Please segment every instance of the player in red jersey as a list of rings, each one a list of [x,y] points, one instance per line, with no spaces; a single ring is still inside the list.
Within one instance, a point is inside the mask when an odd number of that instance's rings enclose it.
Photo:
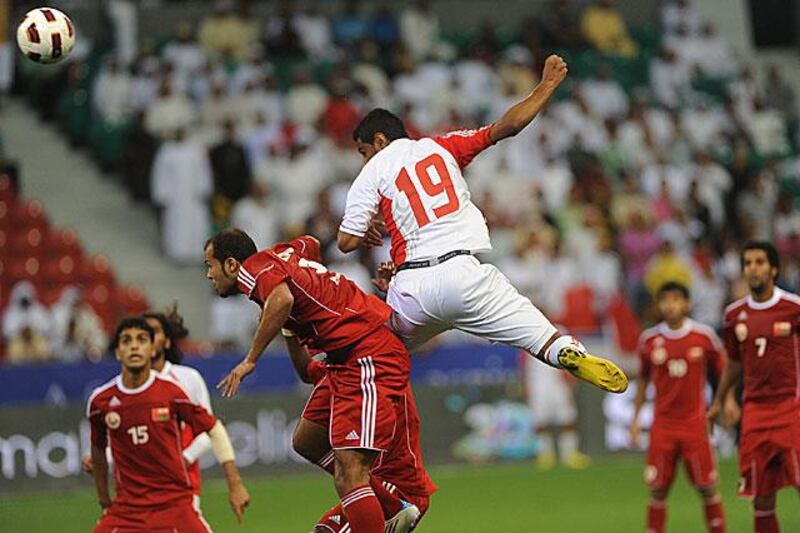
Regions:
[[[748,296],[729,305],[724,315],[724,338],[729,357],[716,397],[709,410],[708,417],[714,421],[721,411],[721,400],[736,384],[743,371],[743,413],[739,451],[741,481],[739,491],[741,496],[753,499],[754,515],[754,530],[760,533],[779,532],[775,511],[776,492],[783,487],[792,486],[800,489],[800,357],[798,323],[800,319],[800,296],[782,290],[775,285],[779,270],[779,258],[775,247],[769,242],[756,241],[745,244],[741,253],[741,267],[750,292]],[[726,409],[726,423],[735,423],[739,413]]]
[[[429,507],[430,497],[437,489],[425,469],[419,440],[420,432],[420,420],[410,384],[403,395],[403,403],[392,443],[387,451],[381,455],[372,469],[371,486],[381,501],[386,519],[385,531],[396,533],[409,531],[416,526]],[[312,359],[307,349],[299,344],[294,336],[285,334],[287,346],[294,366],[302,380],[315,386],[303,411],[294,442],[295,451],[311,462],[318,465],[333,476],[334,472],[334,453],[325,437],[321,440],[326,444],[319,446],[307,445],[319,441],[297,438],[303,433],[314,432],[320,436],[326,437],[330,421],[331,391],[326,365],[321,361]],[[322,515],[315,527],[315,533],[346,533],[349,525],[340,503]]]
[[[384,532],[384,514],[379,500],[370,485],[370,471],[377,457],[389,448],[400,412],[399,407],[409,378],[409,355],[403,344],[384,324],[391,314],[391,309],[379,299],[362,291],[351,281],[306,258],[291,243],[258,252],[251,238],[242,231],[230,229],[220,232],[207,242],[205,249],[207,276],[220,296],[245,293],[262,308],[261,318],[251,346],[245,358],[218,386],[228,398],[237,392],[243,379],[253,371],[265,348],[283,328],[290,330],[309,349],[326,352],[331,390],[331,418],[329,436],[335,459],[335,485],[352,528],[360,533]]]
[[[705,413],[705,385],[709,368],[717,377],[721,374],[726,357],[722,343],[713,329],[689,319],[690,299],[688,288],[678,283],[668,281],[658,290],[657,305],[663,321],[657,325],[644,331],[640,338],[640,370],[630,431],[632,445],[638,448],[640,432],[639,414],[645,401],[648,384],[652,381],[655,387],[655,416],[651,431],[644,479],[650,487],[651,498],[647,511],[647,533],[664,533],[666,518],[666,499],[674,478],[676,464],[681,458],[688,474],[704,502],[706,524],[710,533],[725,533],[725,522],[721,500],[716,488],[717,476],[716,464],[707,429]]]
[[[94,532],[137,531],[159,531],[202,532],[211,530],[193,501],[192,485],[182,455],[180,423],[187,423],[197,433],[208,432],[218,460],[222,466],[228,483],[230,504],[240,522],[249,497],[235,465],[233,449],[224,427],[204,408],[192,402],[178,384],[151,371],[154,332],[143,318],[126,318],[119,324],[114,335],[113,348],[122,368],[119,376],[93,391],[88,401],[87,412],[91,427],[91,446],[94,478],[100,504],[105,510]],[[116,495],[112,503],[109,493],[108,468],[105,450],[110,445],[115,465],[114,474]]]

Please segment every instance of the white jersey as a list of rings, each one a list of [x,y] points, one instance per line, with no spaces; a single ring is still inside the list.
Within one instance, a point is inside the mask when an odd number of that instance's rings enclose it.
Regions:
[[[340,231],[360,237],[364,236],[374,216],[380,211],[384,218],[391,241],[391,258],[398,266],[404,262],[434,258],[454,250],[467,250],[477,253],[492,250],[484,214],[471,202],[469,189],[461,172],[477,154],[493,144],[489,135],[490,125],[477,130],[454,131],[444,136],[417,140],[398,139],[372,157],[363,168],[348,192],[346,208]]]
[[[159,374],[170,378],[177,382],[184,390],[191,401],[196,404],[203,406],[209,413],[213,413],[207,386],[201,374],[194,368],[165,361],[164,366]]]

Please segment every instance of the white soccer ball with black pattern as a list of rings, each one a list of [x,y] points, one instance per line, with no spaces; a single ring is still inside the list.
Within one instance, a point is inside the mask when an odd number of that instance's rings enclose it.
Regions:
[[[47,7],[32,9],[24,17],[17,29],[17,43],[22,53],[35,62],[47,64],[56,63],[62,60],[69,55],[74,46],[76,40],[74,25],[67,15],[56,9]]]

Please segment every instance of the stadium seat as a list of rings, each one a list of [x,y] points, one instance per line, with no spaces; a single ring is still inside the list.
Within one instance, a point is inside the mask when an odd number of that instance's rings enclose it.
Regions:
[[[45,237],[43,232],[38,226],[30,229],[11,232],[6,246],[10,255],[21,257],[22,256],[44,256],[44,241]]]
[[[42,203],[36,200],[26,202],[19,202],[14,205],[14,209],[10,212],[11,222],[17,230],[23,228],[30,229],[37,228],[44,232],[48,230],[49,226],[49,221],[44,210]]]
[[[150,309],[150,305],[143,291],[139,288],[133,285],[117,286],[116,295],[116,302],[120,313],[127,315],[141,314]]]
[[[23,280],[28,280],[35,281],[41,270],[41,263],[38,257],[14,257],[6,264],[7,268],[7,276],[5,276],[11,286]]]
[[[45,255],[50,258],[60,258],[64,256],[69,256],[78,261],[82,255],[81,245],[75,232],[70,229],[61,229],[49,232],[45,238],[44,246],[45,248]]]
[[[78,277],[81,282],[87,286],[92,285],[101,284],[114,285],[114,278],[109,259],[105,255],[99,254],[85,259],[81,264]]]
[[[3,174],[4,175],[0,175],[0,200],[11,202],[15,201],[16,197],[16,191],[11,180],[7,175]]]

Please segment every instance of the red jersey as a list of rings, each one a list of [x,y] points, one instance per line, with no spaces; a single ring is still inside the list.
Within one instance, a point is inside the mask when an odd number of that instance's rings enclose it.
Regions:
[[[129,506],[158,506],[183,500],[191,501],[193,493],[192,483],[182,454],[181,423],[188,425],[196,435],[212,429],[217,420],[204,408],[191,402],[185,392],[178,384],[151,371],[147,381],[135,390],[124,386],[120,375],[92,392],[87,405],[87,415],[90,421],[92,444],[104,449],[110,444],[113,459],[116,494],[114,502]]]
[[[330,352],[353,344],[385,324],[391,315],[391,308],[377,297],[364,293],[357,285],[340,274],[329,271],[312,257],[319,258],[319,243],[311,237],[304,237],[254,254],[241,265],[238,276],[238,284],[241,291],[261,306],[277,285],[286,282],[294,298],[294,302],[290,316],[285,327],[295,333],[301,343],[314,350]],[[312,240],[316,245],[316,255],[310,245]]]
[[[749,296],[732,303],[726,308],[724,318],[724,339],[731,358],[743,363],[745,416],[742,424],[752,427],[768,427],[782,424],[786,421],[797,421],[800,407],[800,354],[798,348],[798,322],[800,318],[800,296],[775,288],[773,296],[766,302],[756,302]]]
[[[655,386],[655,424],[694,429],[705,424],[705,384],[709,367],[719,377],[725,364],[725,352],[722,342],[711,328],[687,318],[679,330],[670,329],[664,322],[641,333],[639,346],[640,358],[640,377],[649,378]]]

